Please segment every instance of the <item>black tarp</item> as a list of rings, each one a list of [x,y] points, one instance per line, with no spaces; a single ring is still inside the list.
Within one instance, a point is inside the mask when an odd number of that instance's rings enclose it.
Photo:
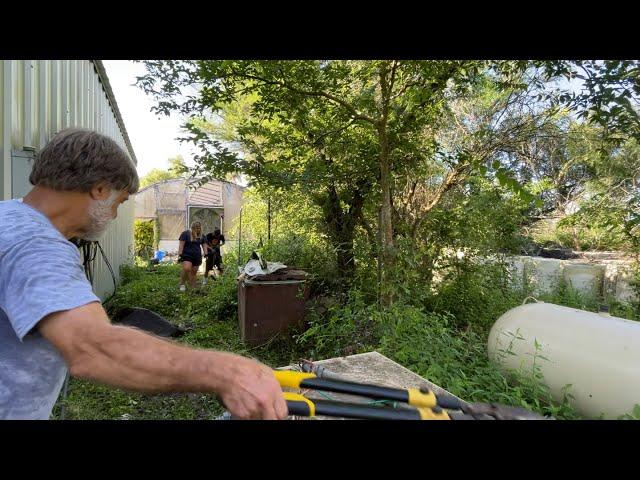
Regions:
[[[164,337],[177,337],[184,334],[185,331],[171,323],[155,312],[142,308],[124,308],[112,317],[112,323],[117,324],[135,327],[153,334]]]

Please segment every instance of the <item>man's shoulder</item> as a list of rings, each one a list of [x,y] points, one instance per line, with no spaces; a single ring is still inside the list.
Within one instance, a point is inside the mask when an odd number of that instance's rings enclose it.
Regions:
[[[0,222],[3,227],[0,231],[0,250],[4,250],[18,242],[27,242],[39,239],[43,239],[57,243],[63,244],[62,240],[65,240],[60,233],[43,214],[17,200],[10,200],[6,201],[0,201]]]
[[[4,214],[9,212],[22,210],[25,206],[20,200],[14,199],[6,200],[0,201],[0,214]]]

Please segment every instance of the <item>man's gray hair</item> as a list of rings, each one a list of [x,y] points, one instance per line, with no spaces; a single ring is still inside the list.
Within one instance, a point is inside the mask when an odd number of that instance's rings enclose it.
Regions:
[[[104,183],[110,188],[116,190],[127,190],[131,194],[137,192],[139,187],[139,180],[135,166],[125,151],[111,138],[90,130],[73,128],[60,131],[51,140],[37,155],[29,178],[30,184],[44,186],[57,190],[87,192],[100,183]]]

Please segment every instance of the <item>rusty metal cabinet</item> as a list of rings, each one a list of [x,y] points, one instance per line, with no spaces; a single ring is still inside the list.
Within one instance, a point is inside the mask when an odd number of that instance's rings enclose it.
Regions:
[[[256,276],[250,279],[245,278],[238,280],[238,317],[241,337],[243,341],[252,346],[264,344],[279,333],[286,333],[290,327],[300,326],[304,318],[306,302],[309,296],[308,277],[307,273],[300,270],[286,269],[272,274]]]

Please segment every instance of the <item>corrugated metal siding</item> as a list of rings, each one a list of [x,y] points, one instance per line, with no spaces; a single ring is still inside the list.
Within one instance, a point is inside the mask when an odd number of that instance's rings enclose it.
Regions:
[[[12,184],[12,166],[11,151],[31,147],[40,150],[57,130],[68,127],[90,128],[110,137],[128,152],[135,163],[136,159],[106,77],[101,62],[86,60],[2,60],[0,64],[0,146],[2,150],[0,175],[0,199],[13,199]],[[118,216],[100,242],[118,278],[120,265],[132,261],[134,202],[129,201],[120,207]],[[96,262],[95,290],[102,298],[113,290],[111,275],[101,259]]]

